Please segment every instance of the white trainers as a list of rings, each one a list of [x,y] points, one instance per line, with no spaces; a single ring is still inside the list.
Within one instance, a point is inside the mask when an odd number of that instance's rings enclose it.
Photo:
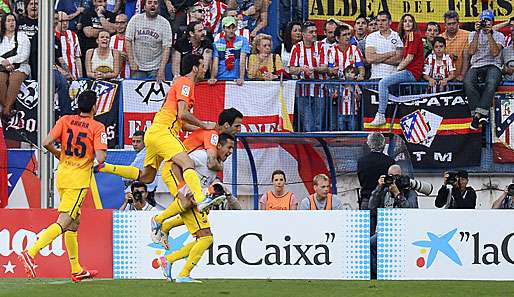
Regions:
[[[154,243],[160,243],[162,236],[162,232],[161,230],[162,224],[161,224],[156,221],[155,222],[155,217],[154,215],[151,219],[151,238]]]
[[[375,116],[374,120],[370,123],[368,124],[371,126],[380,126],[385,124],[386,122],[385,115],[381,113],[377,113]]]

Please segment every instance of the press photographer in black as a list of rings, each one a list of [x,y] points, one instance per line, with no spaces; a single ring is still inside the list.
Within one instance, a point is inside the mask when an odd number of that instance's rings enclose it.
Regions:
[[[449,171],[444,173],[444,178],[442,187],[439,190],[435,202],[435,206],[439,208],[460,209],[475,209],[477,196],[475,191],[472,187],[468,186],[468,172],[464,170],[458,171]]]
[[[514,209],[514,203],[513,199],[514,195],[514,184],[510,184],[506,189],[502,195],[493,203],[492,208],[495,209]]]
[[[155,208],[147,202],[148,194],[147,185],[141,182],[137,181],[131,184],[131,191],[125,194],[125,199],[119,210],[123,210],[127,211],[132,210],[144,211],[155,210]]]

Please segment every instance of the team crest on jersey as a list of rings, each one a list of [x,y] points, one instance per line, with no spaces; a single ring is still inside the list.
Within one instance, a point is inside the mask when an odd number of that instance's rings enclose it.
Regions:
[[[211,141],[210,139],[211,144],[215,145],[219,144],[218,143],[219,136],[217,134],[213,134],[211,137]]]
[[[443,117],[423,109],[412,112],[400,119],[400,125],[407,141],[411,143],[424,145],[429,148],[437,133],[437,131],[443,119]]]
[[[190,93],[190,86],[184,85],[182,87],[181,94],[184,96],[188,97]]]
[[[102,144],[106,144],[108,143],[107,134],[104,132],[102,132],[101,135],[101,142]]]

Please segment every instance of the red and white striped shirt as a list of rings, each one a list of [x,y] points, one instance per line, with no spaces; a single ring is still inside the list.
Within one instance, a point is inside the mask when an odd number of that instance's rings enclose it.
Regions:
[[[125,35],[119,35],[117,34],[111,37],[110,45],[110,48],[124,53],[126,54],[127,53],[126,48],[126,40]],[[126,59],[123,59],[121,62],[120,72],[118,77],[121,78],[130,78],[131,76],[131,71]]]
[[[136,0],[135,6],[135,10],[134,15],[139,14],[143,12],[144,12],[144,10],[145,0],[138,0],[137,2]]]
[[[81,51],[79,41],[76,33],[69,30],[64,31],[66,32],[55,32],[56,36],[60,41],[62,50],[62,56],[64,60],[73,79],[75,80],[79,78],[79,70],[76,63],[76,59],[79,59],[81,56]]]
[[[506,48],[510,46],[512,46],[512,36],[513,35],[509,34],[505,37],[505,48]]]
[[[203,8],[204,12],[204,26],[209,28],[213,34],[217,33],[222,17],[224,13],[227,8],[227,4],[224,3],[218,0],[214,0],[208,3],[201,1],[197,3]]]
[[[345,87],[341,90],[342,94],[339,95],[338,110],[338,114],[346,116],[349,115],[358,115],[358,105],[357,98],[361,92],[358,85],[350,85]]]
[[[329,59],[334,56],[335,47],[337,46],[337,42],[331,43],[333,44],[329,43],[328,42],[326,38],[322,40],[321,39],[322,46],[323,44],[324,58],[325,56],[327,60],[327,64],[328,64],[330,68],[330,64],[334,62]]]
[[[328,59],[333,61],[335,67],[338,67],[339,71],[338,72],[337,78],[346,79],[344,73],[345,70],[348,66],[352,65],[356,67],[364,67],[362,54],[358,48],[354,45],[350,45],[344,50],[340,49],[339,45],[334,48],[333,56]]]
[[[450,76],[450,72],[455,71],[456,69],[453,62],[451,58],[448,54],[444,54],[441,60],[439,61],[436,60],[436,55],[432,52],[425,60],[424,65],[424,69],[423,74],[424,74],[436,80],[440,80],[448,78]],[[435,90],[429,87],[429,92],[438,91],[445,91],[438,88]]]
[[[318,67],[321,65],[325,64],[325,58],[324,54],[323,45],[321,42],[316,41],[309,47],[305,47],[304,42],[300,41],[293,46],[291,53],[291,57],[289,63],[289,67],[299,67],[308,66],[312,68]],[[307,73],[301,72],[298,76],[302,79],[322,79],[323,75],[314,70],[313,72]]]

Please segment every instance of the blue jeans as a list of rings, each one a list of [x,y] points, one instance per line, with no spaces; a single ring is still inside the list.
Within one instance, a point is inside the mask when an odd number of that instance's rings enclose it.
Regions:
[[[142,79],[140,80],[149,79],[155,79],[157,75],[157,70],[146,71],[138,70],[133,72],[132,73],[131,78],[136,79]]]
[[[65,79],[59,71],[54,69],[53,71],[54,75],[54,79],[55,91],[58,96],[58,102],[59,110],[57,116],[60,117],[64,115],[74,114],[73,113],[71,106],[72,101],[69,95],[69,88],[67,80]]]
[[[502,78],[502,75],[500,69],[492,65],[488,65],[482,67],[469,69],[464,78],[464,85],[465,95],[467,95],[469,107],[473,115],[475,113],[479,113],[482,115],[487,117],[494,97],[496,89]],[[478,85],[478,77],[483,75],[485,84],[481,95]]]
[[[413,82],[417,80],[412,73],[408,70],[403,70],[396,73],[390,75],[381,79],[379,82],[378,93],[379,91],[379,103],[378,112],[384,114],[385,114],[387,106],[389,95],[389,87],[400,83],[407,82]]]
[[[324,105],[324,98],[312,96],[299,96],[297,102],[297,110],[299,115],[298,122],[298,127],[300,132],[314,132],[321,131],[321,125],[323,117]]]

